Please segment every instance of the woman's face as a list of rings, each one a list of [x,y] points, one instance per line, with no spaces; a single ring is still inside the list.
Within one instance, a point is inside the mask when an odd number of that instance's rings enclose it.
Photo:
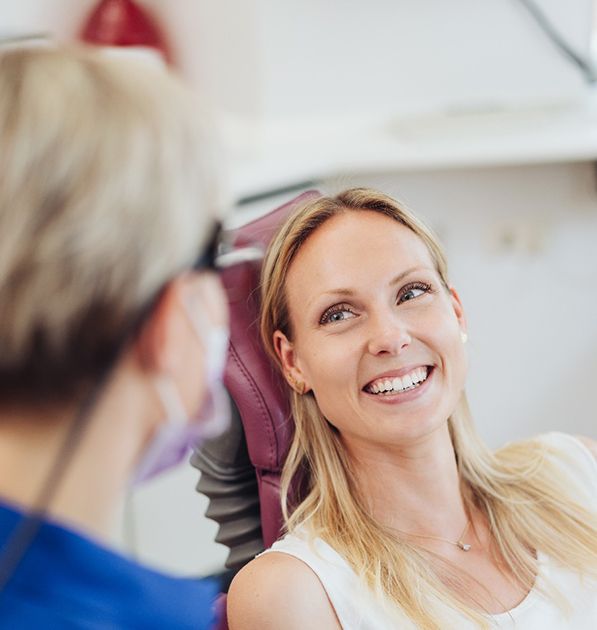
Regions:
[[[323,414],[340,432],[347,445],[359,443],[397,444],[427,435],[444,424],[453,411],[463,390],[467,363],[461,334],[465,329],[463,310],[457,294],[445,288],[423,241],[413,232],[393,219],[372,211],[347,211],[328,220],[309,237],[298,252],[289,269],[286,286],[293,337],[291,342],[280,332],[275,332],[275,343],[286,372],[312,391]]]

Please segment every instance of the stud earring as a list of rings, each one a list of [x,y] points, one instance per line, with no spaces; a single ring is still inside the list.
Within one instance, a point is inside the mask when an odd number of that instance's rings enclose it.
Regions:
[[[462,343],[465,344],[467,343],[468,337],[467,333],[465,331],[461,331],[460,334]]]
[[[299,395],[303,395],[305,393],[306,387],[305,383],[296,379],[289,373],[287,373],[287,378],[290,384],[294,391],[296,391]]]

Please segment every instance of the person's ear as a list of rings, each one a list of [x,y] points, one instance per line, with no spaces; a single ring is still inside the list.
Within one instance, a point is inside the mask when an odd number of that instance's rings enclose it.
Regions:
[[[304,374],[301,368],[296,354],[296,350],[294,345],[282,331],[276,330],[273,335],[273,342],[275,350],[281,364],[284,376],[291,388],[301,395],[310,390]]]
[[[162,291],[149,316],[143,326],[135,342],[135,350],[140,366],[143,371],[159,374],[167,374],[173,376],[176,372],[180,364],[181,355],[188,343],[187,331],[188,325],[184,308],[184,300],[189,300],[190,286],[190,279],[184,275],[172,280]]]
[[[463,342],[466,338],[467,332],[467,324],[463,306],[459,296],[455,288],[451,286],[449,290],[453,309],[459,324],[460,330],[463,337]]]

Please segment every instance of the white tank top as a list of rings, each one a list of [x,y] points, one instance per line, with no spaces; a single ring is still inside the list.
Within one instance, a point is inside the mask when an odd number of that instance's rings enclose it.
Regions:
[[[492,626],[499,629],[536,630],[597,630],[597,580],[583,579],[577,574],[565,569],[544,555],[538,553],[539,569],[535,585],[522,602],[508,612],[488,616]],[[308,540],[299,533],[285,536],[264,553],[281,552],[291,555],[307,564],[320,580],[334,609],[343,630],[384,630],[394,628],[415,628],[414,624],[399,611],[384,609],[368,590],[344,559],[334,549],[321,539]],[[541,437],[545,443],[569,454],[572,458],[558,458],[559,464],[579,480],[577,500],[590,509],[597,511],[597,461],[583,443],[567,434],[551,433]],[[541,587],[546,579],[550,585],[557,588],[570,604],[569,615],[540,593]],[[456,611],[445,606],[445,629],[463,630],[474,626]]]

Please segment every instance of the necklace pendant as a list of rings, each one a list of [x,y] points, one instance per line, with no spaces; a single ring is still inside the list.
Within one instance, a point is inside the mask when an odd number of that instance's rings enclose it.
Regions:
[[[457,545],[461,550],[466,552],[470,550],[471,546],[470,544],[463,543],[462,541],[458,541]]]

